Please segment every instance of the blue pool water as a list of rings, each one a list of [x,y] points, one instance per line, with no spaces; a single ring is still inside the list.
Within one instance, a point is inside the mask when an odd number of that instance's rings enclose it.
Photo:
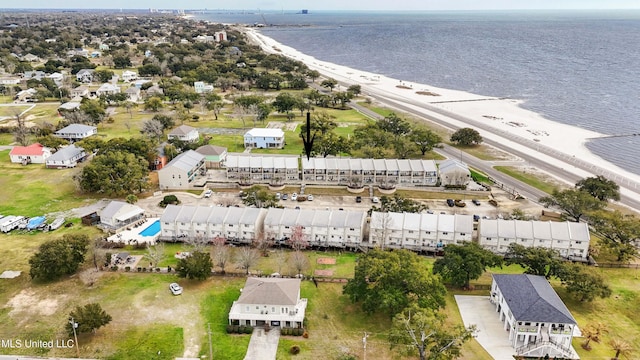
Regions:
[[[147,237],[149,237],[157,235],[161,230],[160,226],[160,222],[161,221],[157,220],[156,221],[139,233],[139,235]]]

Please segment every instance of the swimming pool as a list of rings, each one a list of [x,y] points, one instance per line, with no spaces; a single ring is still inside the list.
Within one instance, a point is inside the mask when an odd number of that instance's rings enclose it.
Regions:
[[[161,221],[157,220],[140,232],[139,235],[147,237],[150,237],[155,236],[161,231],[160,222]]]

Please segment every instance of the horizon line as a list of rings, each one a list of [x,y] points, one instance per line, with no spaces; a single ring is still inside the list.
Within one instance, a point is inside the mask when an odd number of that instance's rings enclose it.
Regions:
[[[97,7],[93,8],[77,7],[53,7],[49,8],[45,7],[0,7],[0,11],[3,10],[142,10],[147,11],[151,9],[161,11],[279,11],[295,11],[299,12],[303,10],[324,12],[329,11],[351,11],[374,12],[403,12],[426,11],[553,11],[576,10],[640,10],[640,6],[635,7],[608,8],[604,7],[578,8],[574,7],[558,8],[489,8],[479,9],[475,8],[463,9],[412,9],[402,10],[380,9],[306,9],[302,8],[288,9],[278,9],[274,8],[270,9],[252,8],[188,8],[163,8],[147,7],[141,8],[109,7]]]

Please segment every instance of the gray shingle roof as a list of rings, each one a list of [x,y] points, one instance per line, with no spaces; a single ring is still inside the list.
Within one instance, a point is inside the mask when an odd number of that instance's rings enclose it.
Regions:
[[[241,304],[287,305],[296,305],[297,303],[301,280],[297,279],[265,278],[248,278],[237,302]]]
[[[220,155],[227,151],[227,148],[213,145],[205,145],[196,149],[195,151],[201,154],[206,155]]]
[[[517,321],[539,322],[569,324],[576,324],[575,320],[565,305],[544,277],[524,274],[494,274],[493,278]]]
[[[71,124],[55,132],[55,134],[61,135],[66,134],[72,134],[85,133],[89,131],[92,131],[96,129],[96,127],[82,124]]]
[[[69,146],[62,148],[52,155],[47,158],[47,162],[65,161],[70,159],[84,152],[84,149],[80,147],[76,147],[75,145],[69,145]]]
[[[173,166],[181,169],[185,171],[190,171],[195,168],[198,163],[204,159],[204,155],[198,153],[192,150],[189,150],[179,155],[166,165],[165,167],[169,167]]]

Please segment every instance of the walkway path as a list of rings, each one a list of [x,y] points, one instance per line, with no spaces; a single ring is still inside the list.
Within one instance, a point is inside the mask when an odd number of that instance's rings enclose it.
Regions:
[[[261,328],[255,328],[252,335],[244,360],[275,360],[280,336],[280,328],[272,328],[270,331],[266,332]]]

